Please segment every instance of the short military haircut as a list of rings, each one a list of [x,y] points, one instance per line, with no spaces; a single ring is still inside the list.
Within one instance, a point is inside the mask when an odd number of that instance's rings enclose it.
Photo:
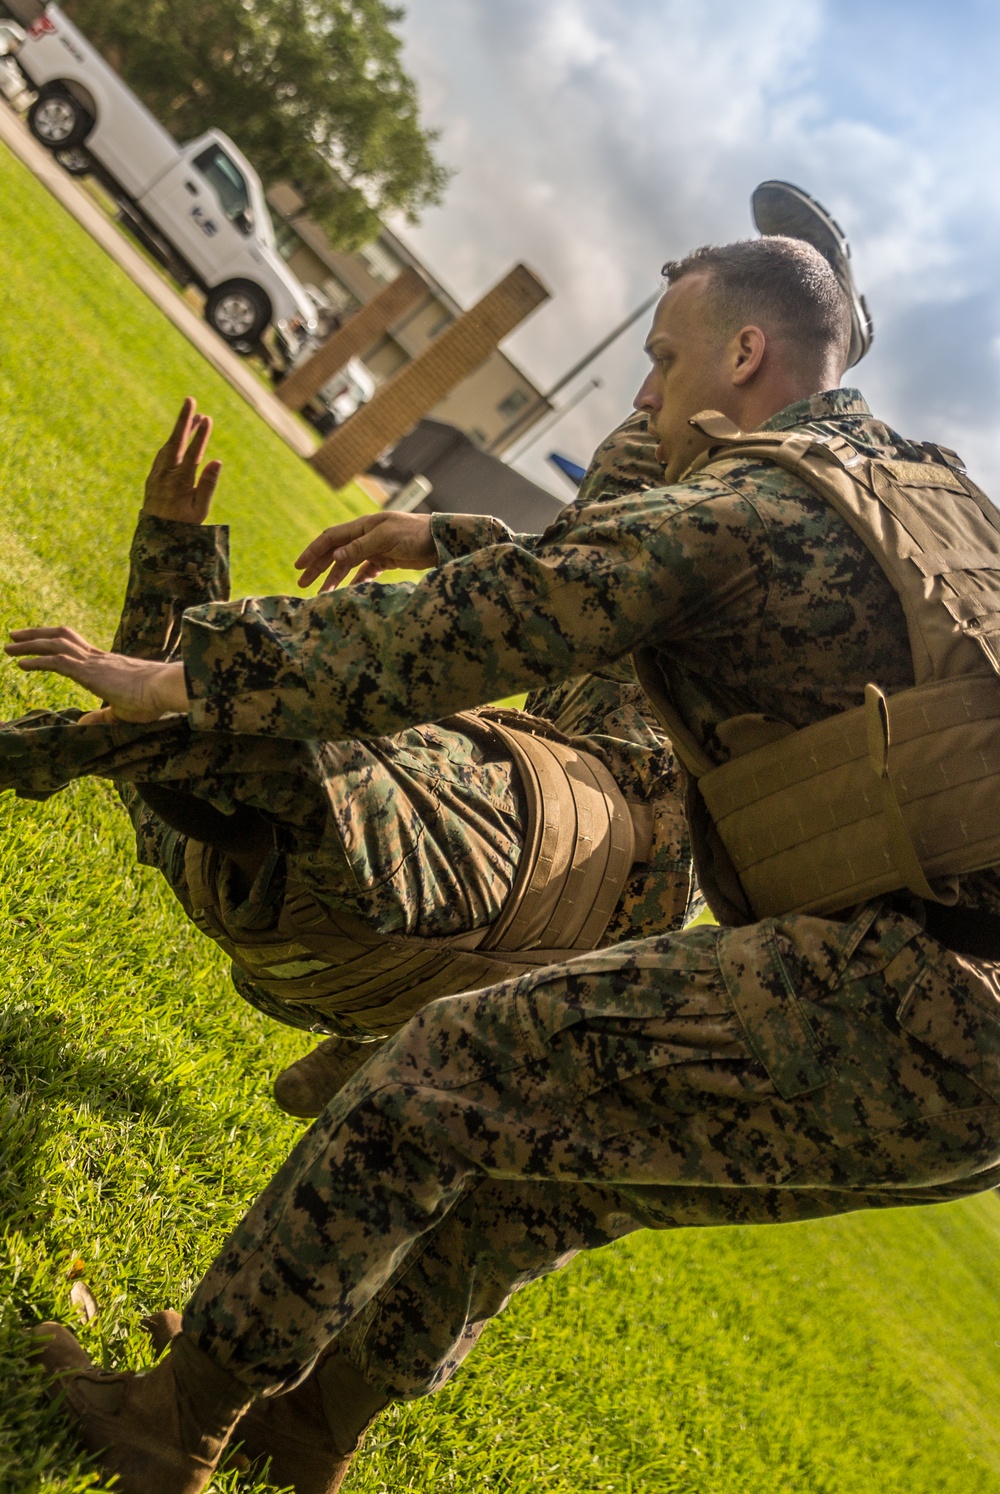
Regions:
[[[671,286],[687,275],[706,272],[711,276],[709,293],[720,333],[727,339],[746,325],[760,325],[766,333],[770,328],[800,348],[803,356],[838,356],[845,363],[851,336],[850,308],[846,295],[824,255],[803,240],[775,235],[718,246],[702,246],[680,260],[667,262],[661,271]]]

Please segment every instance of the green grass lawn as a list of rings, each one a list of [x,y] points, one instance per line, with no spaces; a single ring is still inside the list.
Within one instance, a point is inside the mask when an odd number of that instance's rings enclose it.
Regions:
[[[989,1195],[963,1205],[767,1230],[720,1230],[634,1237],[527,1291],[491,1329],[464,1371],[438,1397],[386,1417],[348,1481],[352,1494],[424,1490],[752,1494],[979,1494],[1000,1490],[1000,1304],[996,1288],[1000,1203]],[[94,1353],[116,1363],[143,1363],[142,1313],[184,1300],[190,1286],[299,1131],[268,1102],[268,1079],[308,1043],[257,1016],[233,995],[218,951],[187,926],[154,875],[134,866],[126,823],[107,785],[92,782],[39,806],[0,800],[0,1491],[75,1494],[100,1484],[43,1401],[23,1357],[22,1325],[44,1316],[74,1322],[69,1271],[78,1260],[102,1311],[82,1337]],[[0,492],[0,627],[65,619],[108,641],[124,582],[126,549],[144,471],[185,393],[195,393],[219,423],[215,448],[226,464],[218,511],[234,524],[235,586],[259,591],[291,585],[290,560],[308,537],[364,497],[332,495],[270,432],[44,192],[0,147]],[[0,666],[0,718],[74,695],[73,687]]]

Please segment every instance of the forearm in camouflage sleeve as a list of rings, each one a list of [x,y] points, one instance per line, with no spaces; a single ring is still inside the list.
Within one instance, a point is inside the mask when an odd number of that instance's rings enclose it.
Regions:
[[[135,657],[167,660],[174,655],[179,644],[181,619],[186,608],[209,602],[229,600],[228,527],[182,523],[140,514],[130,551],[130,568],[123,610],[112,649]]]
[[[581,484],[576,502],[585,505],[612,501],[624,494],[640,492],[663,484],[663,467],[654,454],[658,438],[648,429],[648,418],[645,412],[634,412],[602,442],[596,450]],[[530,693],[525,705],[526,711],[556,722],[564,707],[568,686],[561,682],[554,686],[546,686]],[[610,672],[625,690],[631,687],[634,698],[641,697],[647,707],[645,713],[648,724],[666,741],[655,722],[655,718],[636,682],[631,661],[621,660]],[[592,729],[597,732],[601,729],[595,720]]]
[[[441,514],[432,515],[431,533],[437,552],[437,563],[442,564],[501,542],[515,543],[530,540],[530,536],[515,536],[501,520],[488,515],[468,514]]]
[[[683,485],[584,507],[573,503],[530,549],[504,542],[430,570],[419,582],[362,585],[301,599],[289,596],[260,597],[190,609],[183,618],[183,652],[192,726],[201,730],[337,740],[388,734],[527,689],[604,667],[653,637],[659,641],[703,631],[715,605],[757,607],[760,568],[767,560],[765,534],[752,509],[715,478],[698,476]],[[710,510],[718,498],[738,509],[736,522],[719,542],[719,521]]]
[[[130,564],[125,601],[112,649],[132,656],[153,659],[170,659],[179,644],[181,619],[186,608],[210,601],[226,601],[229,595],[228,527],[175,522],[140,513],[130,550]],[[183,838],[168,827],[144,803],[132,782],[116,780],[115,787],[135,829],[138,861],[158,868],[183,902],[185,890],[183,872]]]

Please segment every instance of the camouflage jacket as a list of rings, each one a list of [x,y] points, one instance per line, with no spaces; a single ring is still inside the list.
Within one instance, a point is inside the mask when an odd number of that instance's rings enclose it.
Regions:
[[[684,879],[690,887],[682,921],[696,917],[706,906],[694,882],[690,839],[685,820],[683,774],[672,752],[671,745],[635,675],[630,655],[589,672],[529,692],[524,709],[557,725],[563,733],[603,760],[627,798],[657,805],[656,828],[649,861],[634,873],[606,933],[605,943],[661,932],[677,925]],[[579,490],[577,504],[603,504],[661,483],[664,469],[655,456],[656,437],[650,433],[646,414],[632,413],[596,450]],[[482,515],[439,514],[431,521],[439,565],[511,539],[528,548],[538,543],[539,535],[511,535],[502,521]]]
[[[875,681],[890,693],[913,684],[912,664],[902,607],[872,554],[816,492],[772,462],[748,461],[722,478],[707,470],[675,485],[594,503],[584,494],[539,538],[500,534],[487,548],[456,556],[415,584],[371,585],[302,600],[274,597],[197,608],[185,616],[182,643],[194,724],[203,728],[293,736],[390,731],[523,689],[555,683],[621,661],[639,644],[652,646],[681,714],[712,761],[726,760],[716,726],[730,716],[758,711],[800,727],[861,703],[866,682]],[[767,422],[764,429],[810,429],[840,435],[865,454],[926,462],[929,454],[876,419],[857,390],[839,388],[791,405]]]

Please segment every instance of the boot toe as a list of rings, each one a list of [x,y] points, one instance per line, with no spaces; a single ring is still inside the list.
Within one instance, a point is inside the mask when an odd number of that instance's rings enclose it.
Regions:
[[[331,1037],[281,1072],[274,1081],[273,1092],[276,1103],[285,1113],[299,1119],[313,1119],[321,1114],[339,1091],[382,1045],[382,1041],[358,1042]]]
[[[70,1373],[94,1369],[93,1362],[72,1331],[61,1324],[49,1321],[35,1326],[28,1332],[31,1342],[30,1357],[41,1364],[48,1377],[56,1377]],[[50,1387],[53,1394],[58,1393],[59,1386]]]
[[[326,1101],[316,1096],[313,1092],[312,1086],[292,1071],[293,1067],[278,1075],[273,1085],[273,1095],[278,1108],[288,1115],[300,1119],[312,1119],[317,1117],[325,1107]]]

